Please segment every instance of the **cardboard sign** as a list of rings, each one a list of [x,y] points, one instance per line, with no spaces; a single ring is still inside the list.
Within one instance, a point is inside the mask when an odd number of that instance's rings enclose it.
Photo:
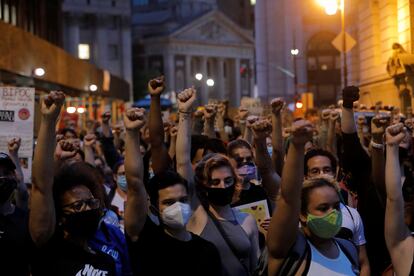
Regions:
[[[34,118],[35,88],[19,87],[0,87],[0,151],[8,154],[8,141],[19,136],[21,139],[21,145],[19,151],[19,157],[24,176],[24,180],[27,184],[31,182],[31,172],[33,153],[33,138]]]
[[[261,232],[268,232],[263,227],[263,226],[266,222],[266,221],[270,219],[270,214],[266,199],[261,201],[259,201],[234,207],[232,208],[244,213],[246,213],[252,215],[255,219],[258,227]]]

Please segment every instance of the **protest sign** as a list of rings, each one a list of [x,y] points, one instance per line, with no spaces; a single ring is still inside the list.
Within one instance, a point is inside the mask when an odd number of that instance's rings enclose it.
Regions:
[[[3,152],[8,153],[8,141],[16,137],[21,137],[21,146],[19,152],[19,157],[24,176],[24,180],[27,184],[31,182],[31,171],[33,152],[33,139],[34,117],[35,89],[33,88],[21,87],[0,87],[0,151]]]
[[[268,221],[270,218],[270,214],[266,199],[259,201],[234,207],[232,208],[244,213],[246,213],[251,215],[255,218],[258,228],[263,232],[268,232],[266,231],[268,230],[264,229],[264,224],[268,223]]]

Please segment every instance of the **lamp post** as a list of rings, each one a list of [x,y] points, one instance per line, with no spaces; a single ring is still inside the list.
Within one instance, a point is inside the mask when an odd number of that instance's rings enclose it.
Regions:
[[[342,51],[341,51],[343,63],[343,78],[344,86],[347,86],[348,82],[348,74],[347,61],[346,46],[345,19],[345,0],[317,0],[318,4],[324,7],[326,15],[335,15],[337,12],[339,8],[341,12],[341,24],[342,46]]]
[[[296,48],[292,49],[291,50],[291,54],[293,59],[294,79],[294,90],[295,98],[298,94],[298,86],[297,69],[297,60],[296,60],[299,53],[299,50]]]

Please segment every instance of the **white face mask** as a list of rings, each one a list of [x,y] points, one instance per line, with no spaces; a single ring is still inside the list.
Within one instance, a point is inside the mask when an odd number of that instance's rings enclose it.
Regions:
[[[232,127],[230,126],[226,126],[224,127],[225,133],[227,133],[228,135],[232,135],[233,131]]]
[[[188,222],[192,214],[192,212],[191,208],[189,204],[179,202],[175,202],[174,204],[164,209],[161,215],[162,221],[165,225],[171,228],[176,229],[184,228],[185,226]]]

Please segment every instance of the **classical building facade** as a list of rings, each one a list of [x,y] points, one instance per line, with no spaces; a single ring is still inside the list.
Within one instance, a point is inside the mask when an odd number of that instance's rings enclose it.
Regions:
[[[254,43],[252,32],[242,28],[219,10],[216,1],[176,1],[175,5],[160,0],[157,6],[146,5],[141,1],[135,1],[134,14],[133,36],[135,46],[138,52],[135,57],[135,65],[138,70],[154,70],[165,75],[169,91],[179,91],[187,87],[194,86],[199,90],[200,104],[206,104],[210,99],[229,100],[231,105],[235,106],[239,104],[242,96],[251,96],[254,86]],[[195,78],[198,73],[199,79]]]
[[[132,60],[131,23],[131,10],[130,0],[63,0],[62,6],[63,14],[63,44],[65,49],[74,56],[89,61],[99,67],[107,69],[111,73],[125,80],[132,86]],[[132,88],[129,95],[132,100]]]
[[[276,96],[292,97],[296,89],[299,93],[306,92],[313,92],[316,105],[326,105],[332,103],[339,98],[341,93],[343,69],[340,53],[330,43],[341,31],[341,20],[339,11],[336,15],[330,16],[326,15],[323,8],[319,6],[315,0],[299,0],[267,1],[256,1],[256,44],[258,89],[260,98],[266,99]],[[384,104],[398,106],[407,105],[407,96],[404,104],[403,98],[393,79],[387,72],[387,63],[393,55],[392,45],[399,42],[408,54],[413,53],[414,48],[414,2],[407,0],[365,0],[355,1],[345,0],[345,21],[346,31],[356,40],[356,45],[347,54],[348,84],[358,85],[361,90],[361,102],[370,106],[380,99]],[[293,75],[294,67],[294,58],[297,65],[296,72],[298,83],[295,88]],[[290,49],[299,49],[299,55],[295,58],[291,56]]]

